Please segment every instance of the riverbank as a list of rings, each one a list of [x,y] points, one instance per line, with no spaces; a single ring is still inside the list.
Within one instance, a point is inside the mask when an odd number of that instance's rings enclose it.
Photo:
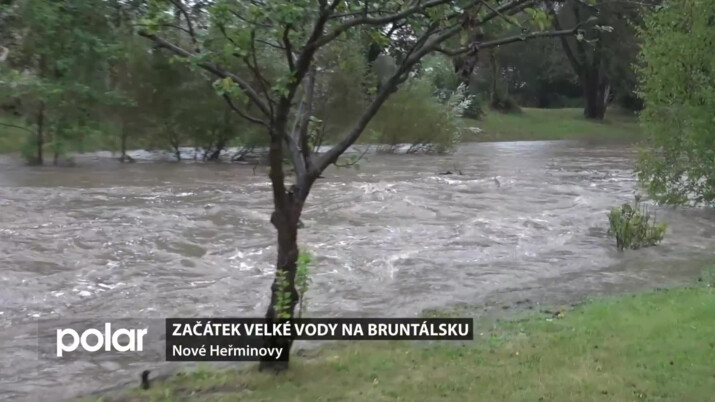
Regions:
[[[33,127],[27,125],[23,118],[7,114],[0,113],[0,154],[21,154],[24,149],[32,155],[36,150],[34,144],[30,144],[31,140],[33,143],[36,134]],[[108,135],[101,129],[87,130],[84,134],[81,142],[75,142],[63,144],[67,152],[92,152],[96,151],[118,149],[118,141],[116,136]],[[50,140],[44,144],[43,148],[43,152],[47,160],[51,160],[55,150]],[[51,137],[46,131],[45,136],[46,141],[51,139]]]
[[[595,139],[626,140],[639,139],[644,137],[637,118],[633,113],[616,109],[609,109],[603,122],[588,120],[583,117],[583,110],[579,108],[549,109],[523,108],[521,113],[515,114],[505,114],[497,112],[489,112],[480,120],[464,120],[464,127],[478,127],[481,131],[477,133],[471,133],[464,137],[464,141],[517,141],[540,140],[588,140]]]
[[[467,131],[463,141],[518,141],[541,140],[584,139],[638,139],[642,137],[642,132],[637,119],[632,113],[614,109],[609,110],[603,122],[590,121],[583,117],[581,108],[551,109],[523,108],[520,114],[504,114],[496,112],[489,112],[480,120],[463,119],[464,127],[477,127],[482,131],[476,132]],[[31,133],[25,129],[20,118],[0,117],[0,154],[20,153]],[[84,151],[92,151],[110,149],[115,146],[112,139],[94,135],[85,139]],[[52,153],[51,145],[47,143],[45,147],[48,155]],[[18,127],[11,127],[1,124],[8,124]]]
[[[161,400],[469,400],[476,398],[492,401],[651,400],[708,400],[715,392],[715,374],[712,369],[715,356],[715,270],[702,274],[697,286],[652,291],[591,301],[571,309],[545,313],[513,313],[505,319],[489,322],[477,321],[476,336],[473,342],[460,343],[450,342],[419,343],[397,342],[367,342],[331,345],[310,353],[310,357],[294,357],[290,371],[278,376],[259,372],[255,369],[219,371],[204,369],[155,383],[149,391],[133,390],[120,399],[128,401]]]

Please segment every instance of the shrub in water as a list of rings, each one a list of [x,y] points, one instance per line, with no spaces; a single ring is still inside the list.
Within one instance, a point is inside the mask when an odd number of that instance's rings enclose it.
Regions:
[[[640,204],[637,198],[634,204],[624,204],[620,207],[613,208],[608,215],[610,225],[608,234],[616,238],[617,246],[618,250],[631,249],[638,249],[642,247],[654,246],[663,240],[667,226],[667,223],[656,223],[655,216],[650,214],[646,207]]]

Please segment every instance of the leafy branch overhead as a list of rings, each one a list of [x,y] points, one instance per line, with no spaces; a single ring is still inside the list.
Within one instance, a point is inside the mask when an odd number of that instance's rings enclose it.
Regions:
[[[213,76],[213,88],[239,116],[266,129],[269,139],[268,159],[274,207],[271,222],[277,231],[278,246],[275,275],[266,319],[270,321],[290,320],[301,297],[299,272],[301,264],[297,242],[300,217],[313,184],[327,167],[338,162],[338,158],[355,143],[391,95],[410,78],[419,74],[418,67],[426,56],[436,52],[453,57],[453,64],[464,80],[474,71],[481,50],[537,38],[579,35],[592,21],[574,23],[572,27],[547,30],[548,9],[561,1],[535,0],[384,0],[372,1],[328,0],[306,1],[219,0],[210,2],[193,2],[178,0],[156,0],[150,2],[139,26],[139,34],[153,42],[156,48],[165,49],[195,69],[199,68]],[[366,43],[368,61],[376,72],[382,67],[382,73],[372,79],[363,80],[362,100],[354,119],[325,152],[320,152],[325,125],[313,111],[319,106],[321,78],[332,76],[335,69],[351,64],[338,59],[337,65],[325,62],[336,46],[351,43]],[[292,339],[276,337],[268,340],[268,346],[290,348]],[[289,159],[295,180],[287,187],[284,159]],[[455,97],[451,106],[463,113],[468,105]],[[280,369],[287,367],[287,361],[280,363],[264,361],[265,366]],[[405,84],[408,89],[420,90],[418,78]],[[387,63],[379,63],[382,54],[392,60]],[[362,156],[358,156],[348,164],[354,165]]]
[[[545,30],[549,19],[546,6],[557,1],[516,0],[510,1],[450,1],[446,0],[412,1],[293,1],[220,1],[196,3],[178,0],[152,1],[140,25],[140,34],[185,60],[189,64],[211,72],[216,78],[214,86],[219,94],[235,100],[232,107],[253,122],[269,127],[269,133],[283,142],[299,178],[311,182],[353,144],[382,104],[408,76],[424,56],[433,52],[476,59],[479,50],[534,38],[577,34],[584,27],[583,23],[567,29]],[[309,106],[301,109],[302,117],[294,110],[297,102],[304,104],[309,91],[304,82],[319,53],[330,43],[365,34],[384,52],[395,51],[397,37],[408,38],[400,44],[400,59],[394,71],[373,94],[369,104],[345,136],[323,155],[315,157],[307,146],[308,124],[291,124],[287,120],[310,121]],[[503,27],[514,24],[539,28],[536,32],[525,28],[518,34],[501,36],[484,33],[504,31]]]

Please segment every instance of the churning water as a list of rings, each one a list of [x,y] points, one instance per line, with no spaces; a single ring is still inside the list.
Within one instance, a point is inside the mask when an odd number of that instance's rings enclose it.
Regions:
[[[313,283],[309,295],[308,316],[411,316],[425,309],[458,303],[479,304],[492,297],[515,301],[523,298],[560,300],[685,280],[715,256],[715,214],[701,209],[657,209],[657,218],[671,223],[665,241],[658,247],[623,254],[616,252],[613,241],[607,237],[607,208],[632,200],[637,183],[632,171],[634,149],[625,145],[553,141],[467,144],[451,156],[370,155],[359,169],[330,170],[317,182],[305,209],[299,243],[313,254]],[[118,164],[103,158],[83,158],[77,168],[28,168],[6,158],[0,161],[0,398],[40,400],[51,391],[54,398],[71,396],[134,378],[141,369],[128,364],[96,365],[79,362],[63,365],[37,359],[35,332],[36,319],[72,317],[263,316],[273,271],[275,233],[270,224],[270,185],[263,169],[238,164],[160,163]],[[456,174],[438,175],[448,169]]]

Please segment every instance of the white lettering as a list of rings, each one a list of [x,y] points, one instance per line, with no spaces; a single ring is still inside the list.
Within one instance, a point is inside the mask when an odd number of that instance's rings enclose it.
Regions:
[[[130,329],[122,328],[112,331],[111,323],[105,323],[103,334],[99,329],[91,328],[83,331],[81,335],[75,330],[70,328],[57,330],[56,341],[56,356],[63,357],[65,352],[71,352],[76,351],[81,345],[82,350],[89,352],[96,352],[104,348],[105,351],[130,352],[143,351],[143,338],[148,332],[148,328],[140,329]],[[123,335],[128,339],[125,345],[119,340]],[[72,340],[69,345],[65,341],[66,336],[70,336]]]

